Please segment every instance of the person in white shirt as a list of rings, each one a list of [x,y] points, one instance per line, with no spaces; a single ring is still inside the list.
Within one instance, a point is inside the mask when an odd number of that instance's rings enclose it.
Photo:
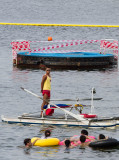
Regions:
[[[41,139],[45,139],[52,138],[51,135],[51,131],[50,130],[46,130],[45,133],[45,135],[41,137]]]

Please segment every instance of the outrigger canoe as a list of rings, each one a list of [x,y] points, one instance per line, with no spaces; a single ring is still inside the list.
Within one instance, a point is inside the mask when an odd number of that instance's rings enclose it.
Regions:
[[[10,124],[17,123],[15,124],[32,125],[61,125],[72,126],[76,126],[88,128],[107,128],[119,126],[119,117],[111,117],[105,118],[107,117],[101,118],[95,118],[89,119],[85,118],[84,120],[78,120],[74,118],[58,117],[57,118],[53,117],[44,117],[44,118],[36,116],[26,116],[22,115],[15,118],[9,118],[2,116],[1,115],[2,122],[6,122]]]
[[[86,107],[86,105],[79,104],[79,99],[77,99],[77,104],[73,105],[61,104],[51,104],[51,102],[46,106],[44,106],[45,111],[47,116],[45,117],[42,115],[40,118],[40,112],[39,114],[33,113],[24,114],[15,118],[8,118],[2,115],[1,118],[3,122],[6,122],[10,124],[15,123],[26,125],[39,125],[43,124],[48,125],[61,125],[72,126],[76,126],[90,128],[107,128],[119,126],[119,117],[98,117],[98,116],[93,114],[93,110],[94,108],[93,104],[93,100],[99,100],[103,98],[98,98],[94,99],[93,95],[95,90],[92,87],[91,104],[91,110],[90,114],[83,114],[82,111],[83,107]],[[43,100],[43,98],[36,94],[22,87],[20,88],[34,96]],[[56,115],[52,115],[54,114],[54,110],[58,110],[57,109],[64,112],[64,114],[62,115],[58,114],[56,117]],[[74,108],[77,112],[78,110],[78,114],[71,112]],[[71,99],[64,99],[64,101],[68,100],[69,101]],[[68,107],[71,110],[67,110]],[[84,99],[87,100],[89,99]]]
[[[45,117],[42,114],[42,117],[40,117],[40,113],[35,114],[33,113],[24,114],[15,118],[9,118],[2,115],[1,117],[2,121],[2,122],[6,122],[10,124],[17,123],[15,124],[32,125],[59,125],[72,126],[76,126],[88,128],[110,128],[114,127],[119,126],[119,117],[98,117],[98,116],[93,114],[93,107],[94,109],[93,102],[94,98],[93,97],[93,92],[94,88],[92,88],[91,106],[91,110],[90,114],[83,114],[82,112],[82,108],[80,107],[84,107],[87,105],[77,104],[73,106],[64,104],[61,105],[57,104],[57,105],[49,103],[50,104],[46,107],[45,108],[46,112],[48,110],[52,111],[53,110],[52,114],[50,114]],[[53,116],[54,110],[58,110],[57,109],[64,112],[64,114],[62,115],[60,114],[56,115],[54,114]],[[26,89],[22,88],[25,91],[37,97],[38,98],[42,99],[41,97],[30,91]],[[72,112],[71,113],[72,109],[76,109],[77,112],[78,110],[78,114]],[[96,97],[96,100],[100,100],[102,98],[97,99]],[[69,108],[70,110],[66,109]],[[66,100],[65,98],[64,100]],[[79,108],[81,109],[78,109]]]

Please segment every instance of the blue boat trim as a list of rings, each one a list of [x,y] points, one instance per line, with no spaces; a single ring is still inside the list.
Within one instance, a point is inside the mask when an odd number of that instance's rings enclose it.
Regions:
[[[98,53],[86,52],[74,52],[60,53],[35,53],[23,52],[19,52],[18,55],[28,56],[29,58],[29,56],[38,57],[48,57],[63,58],[68,58],[66,57],[71,58],[90,58],[93,57],[91,58],[106,57],[114,57],[114,55],[112,54],[102,54]]]
[[[88,125],[72,125],[69,124],[66,126],[70,126],[68,127],[73,126],[82,127],[87,128],[91,127],[92,128],[103,128],[112,127],[116,127],[118,125],[119,125],[119,124],[108,125],[100,125],[102,126],[96,125],[90,125],[92,126]],[[30,125],[34,124],[39,125],[45,125],[43,124],[48,125],[50,124],[48,123],[36,123],[28,122],[24,122],[10,121],[6,121],[2,120],[2,122],[7,122],[9,124],[17,124]],[[62,126],[66,124],[64,124],[51,124],[49,125]]]

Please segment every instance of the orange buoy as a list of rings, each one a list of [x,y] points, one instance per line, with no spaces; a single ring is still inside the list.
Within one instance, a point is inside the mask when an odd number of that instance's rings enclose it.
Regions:
[[[48,41],[52,41],[52,37],[48,37]]]

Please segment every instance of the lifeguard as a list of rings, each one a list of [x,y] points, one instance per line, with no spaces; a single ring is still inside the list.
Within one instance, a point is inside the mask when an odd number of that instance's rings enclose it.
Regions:
[[[51,84],[51,78],[50,73],[51,69],[50,68],[46,68],[46,73],[47,74],[43,75],[41,83],[41,92],[43,96],[43,102],[41,106],[41,117],[43,113],[43,109],[44,105],[47,105],[50,98]]]

